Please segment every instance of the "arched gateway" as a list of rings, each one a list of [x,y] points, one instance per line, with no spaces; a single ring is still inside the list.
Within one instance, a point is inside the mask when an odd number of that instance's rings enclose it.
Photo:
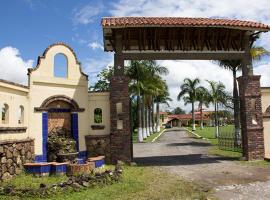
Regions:
[[[250,47],[256,35],[262,32],[266,32],[270,30],[270,26],[255,22],[235,20],[198,18],[148,17],[107,17],[102,19],[104,42],[104,51],[114,51],[114,61],[115,73],[111,80],[110,106],[111,112],[111,149],[112,163],[119,159],[126,161],[132,161],[132,150],[130,120],[130,109],[128,89],[128,80],[124,73],[124,60],[178,60],[182,59],[191,60],[241,60],[242,66],[242,76],[238,78],[241,106],[241,121],[243,141],[243,151],[244,157],[248,160],[264,158],[264,145],[261,102],[260,79],[259,75],[253,75],[252,62],[250,55]],[[122,105],[121,113],[117,112],[116,105]]]

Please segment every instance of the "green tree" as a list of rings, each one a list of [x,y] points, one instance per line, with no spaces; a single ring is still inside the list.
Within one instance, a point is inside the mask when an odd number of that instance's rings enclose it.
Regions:
[[[207,89],[201,86],[201,87],[198,88],[198,91],[196,96],[197,100],[199,103],[198,107],[200,112],[200,127],[201,129],[205,128],[203,126],[203,106],[209,107],[210,100],[209,93]]]
[[[171,112],[174,114],[178,114],[176,115],[181,114],[185,114],[185,110],[181,109],[183,108],[177,107]]]
[[[218,137],[219,135],[218,121],[218,117],[219,103],[220,103],[224,104],[228,98],[227,94],[225,90],[225,86],[223,83],[219,82],[211,81],[207,80],[210,86],[209,95],[209,101],[214,105],[215,121],[215,128],[216,126],[215,132],[215,136]]]
[[[197,99],[197,94],[199,91],[199,86],[200,80],[197,78],[193,79],[193,80],[189,78],[185,78],[183,83],[180,87],[180,92],[177,97],[178,102],[179,101],[182,99],[184,100],[185,104],[185,105],[190,103],[192,106],[192,130],[194,131],[196,130],[195,125],[195,119],[194,104]]]

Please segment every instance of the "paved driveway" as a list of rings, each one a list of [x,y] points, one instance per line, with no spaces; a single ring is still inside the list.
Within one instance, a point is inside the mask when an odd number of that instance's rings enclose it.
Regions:
[[[268,190],[262,193],[261,198],[258,193],[250,192],[251,189],[244,191],[243,188],[252,187],[251,184],[255,185],[262,190],[267,187],[270,188],[270,182],[265,182],[270,180],[270,167],[256,167],[244,164],[239,161],[235,161],[224,157],[212,156],[206,155],[211,145],[204,140],[192,138],[184,129],[177,129],[165,132],[155,143],[137,143],[133,145],[135,162],[148,166],[154,166],[161,167],[167,171],[190,181],[194,181],[202,186],[213,189],[219,197],[221,199],[250,199],[256,197],[255,199],[270,199],[270,191]],[[264,187],[257,186],[263,182]]]

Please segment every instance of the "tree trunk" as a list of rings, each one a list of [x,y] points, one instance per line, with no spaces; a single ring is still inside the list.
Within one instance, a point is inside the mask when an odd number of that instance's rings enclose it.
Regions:
[[[157,120],[156,127],[156,131],[159,132],[160,130],[160,119],[159,106],[159,102],[157,102],[156,105],[156,112]]]
[[[152,127],[152,131],[153,133],[156,132],[155,129],[154,114],[154,99],[152,99],[152,104],[151,115]]]
[[[143,137],[142,126],[142,116],[141,101],[140,94],[138,94],[137,99],[137,115],[138,125],[137,129],[138,135],[138,141],[141,142],[143,141]]]
[[[149,126],[150,128],[149,123],[149,109],[147,105],[145,108],[146,112],[146,116],[145,114],[146,120],[146,132],[148,138],[150,135]]]
[[[145,108],[144,99],[144,95],[142,95],[142,123],[143,137],[144,139],[147,138],[146,129],[145,112]]]
[[[218,120],[218,104],[219,103],[215,102],[215,137],[217,138],[219,135]]]
[[[150,102],[149,109],[149,118],[148,116],[149,120],[149,128],[150,136],[153,132],[152,127],[152,115],[151,108],[151,104]]]
[[[195,131],[196,130],[195,123],[195,117],[194,106],[194,102],[192,102],[192,131]]]
[[[234,68],[233,71],[233,95],[234,111],[234,117],[235,133],[235,141],[234,141],[236,145],[241,142],[240,139],[240,112],[239,97],[237,83],[236,72],[236,68]]]
[[[200,125],[201,131],[204,127],[203,126],[203,116],[202,107],[202,103],[200,103]]]

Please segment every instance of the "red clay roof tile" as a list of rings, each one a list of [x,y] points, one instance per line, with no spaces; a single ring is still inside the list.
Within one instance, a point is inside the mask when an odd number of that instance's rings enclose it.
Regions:
[[[236,28],[253,29],[266,31],[270,30],[270,26],[259,22],[246,21],[240,20],[231,19],[199,18],[195,18],[175,17],[104,17],[101,22],[103,27],[109,27],[113,28],[120,27],[129,27],[152,26],[192,26],[196,27],[200,26],[205,27],[203,26],[216,27],[229,27]]]

